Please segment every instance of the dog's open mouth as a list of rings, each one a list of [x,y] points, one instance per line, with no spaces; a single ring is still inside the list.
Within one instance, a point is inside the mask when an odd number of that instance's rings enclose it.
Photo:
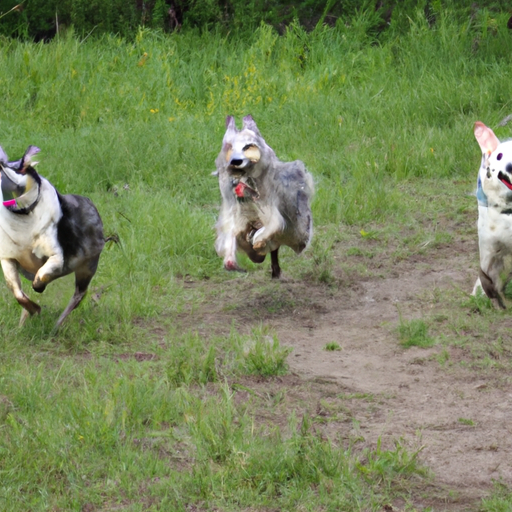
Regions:
[[[500,171],[498,174],[498,178],[508,189],[512,190],[512,183],[509,176],[506,174]]]
[[[235,178],[232,182],[233,187],[235,195],[236,195],[237,199],[242,200],[247,199],[251,199],[255,200],[259,198],[259,194],[256,189],[254,184],[250,178],[245,182]],[[246,182],[250,182],[250,184]]]

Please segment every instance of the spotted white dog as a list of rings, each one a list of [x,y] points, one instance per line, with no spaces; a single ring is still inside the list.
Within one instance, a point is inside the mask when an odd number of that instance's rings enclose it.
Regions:
[[[20,320],[20,327],[27,317],[40,312],[40,306],[31,300],[22,290],[19,272],[31,281],[33,289],[41,294],[50,282],[60,277],[75,272],[75,292],[68,305],[57,321],[56,328],[60,326],[69,313],[80,303],[96,270],[104,242],[102,222],[97,210],[88,198],[75,195],[62,195],[43,177],[36,173],[32,159],[39,151],[38,147],[30,146],[21,160],[9,162],[6,153],[0,147],[0,191],[2,203],[0,207],[0,260],[6,283],[23,309]]]
[[[501,308],[505,308],[504,289],[512,273],[512,140],[500,142],[492,130],[481,122],[475,122],[474,133],[482,152],[482,158],[477,183],[479,252],[480,252],[480,272],[473,291],[474,295],[481,287],[489,298],[496,300]]]
[[[310,201],[313,194],[313,180],[302,161],[284,162],[280,161],[261,135],[251,115],[244,117],[242,130],[237,130],[233,116],[228,116],[226,122],[227,129],[223,139],[222,149],[216,160],[217,171],[222,198],[221,212],[216,226],[217,230],[216,251],[224,259],[224,267],[228,270],[241,270],[236,259],[237,248],[244,251],[252,261],[259,263],[263,262],[267,253],[271,254],[272,278],[279,278],[281,272],[278,260],[278,250],[281,245],[287,245],[297,253],[302,252],[310,242],[312,235],[312,219]]]

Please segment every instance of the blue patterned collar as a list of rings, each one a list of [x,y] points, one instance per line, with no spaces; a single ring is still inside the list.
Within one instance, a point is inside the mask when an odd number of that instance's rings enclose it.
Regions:
[[[481,180],[479,175],[478,179],[477,184],[476,198],[477,196],[478,205],[481,206],[488,207],[488,200],[486,195],[483,190]]]

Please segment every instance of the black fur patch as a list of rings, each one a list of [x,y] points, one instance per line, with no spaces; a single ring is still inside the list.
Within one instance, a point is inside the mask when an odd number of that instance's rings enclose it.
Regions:
[[[499,292],[496,288],[491,278],[480,268],[479,273],[480,280],[482,287],[486,294],[490,299],[496,299],[501,309],[506,309],[506,307],[501,296]]]
[[[57,225],[57,235],[58,241],[63,251],[65,267],[71,257],[100,254],[104,244],[103,231],[101,219],[94,205],[88,198],[76,195],[62,195],[57,192],[58,197],[62,211],[62,216]]]
[[[36,182],[39,185],[37,186],[41,186],[41,178],[37,172],[33,167],[29,166],[26,169],[26,174],[28,174],[32,177],[33,177]]]

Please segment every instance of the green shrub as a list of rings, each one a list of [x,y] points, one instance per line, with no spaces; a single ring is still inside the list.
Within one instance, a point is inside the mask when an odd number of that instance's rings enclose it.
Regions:
[[[395,0],[347,0],[340,2],[329,0],[303,0],[294,3],[284,0],[213,0],[150,0],[142,2],[134,0],[26,0],[20,4],[18,0],[3,0],[0,15],[0,34],[37,40],[48,40],[72,26],[81,37],[110,33],[133,39],[139,27],[151,27],[163,30],[189,29],[220,30],[224,33],[243,35],[251,34],[261,24],[269,24],[283,33],[292,23],[297,23],[309,31],[328,25],[357,32],[361,41],[389,40],[409,32],[411,21],[418,18],[431,27],[437,25],[447,11],[464,24],[471,20],[482,29],[483,34],[496,30],[495,13],[506,12],[509,6],[506,1],[486,0],[468,5],[452,0],[407,0],[399,2]]]

